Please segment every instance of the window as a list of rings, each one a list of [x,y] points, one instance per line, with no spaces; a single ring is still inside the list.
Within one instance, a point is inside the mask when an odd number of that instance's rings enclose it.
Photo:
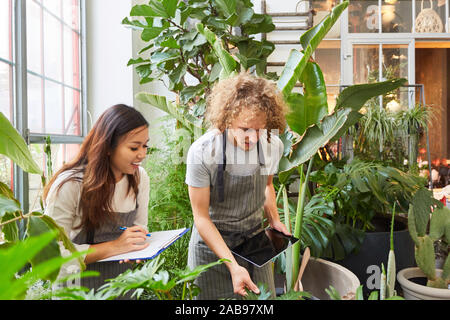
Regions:
[[[449,0],[412,0],[351,0],[349,6],[349,33],[444,33],[450,31],[447,23],[449,18]]]
[[[46,136],[50,136],[52,143],[52,157],[53,169],[57,169],[64,163],[70,160],[78,150],[86,130],[85,103],[83,99],[83,93],[86,86],[81,75],[84,47],[83,40],[85,0],[30,0],[24,1],[0,0],[0,111],[7,117],[30,144],[30,150],[37,163],[44,169],[47,161],[43,148]],[[40,177],[33,175],[22,174],[20,168],[15,168],[7,158],[0,156],[0,179],[14,190],[16,196],[22,203],[24,211],[40,207],[36,199],[42,188]]]
[[[28,122],[31,133],[74,135],[81,135],[81,130],[80,124],[81,114],[80,62],[80,29],[79,0],[33,0],[27,2],[27,40],[28,92]]]

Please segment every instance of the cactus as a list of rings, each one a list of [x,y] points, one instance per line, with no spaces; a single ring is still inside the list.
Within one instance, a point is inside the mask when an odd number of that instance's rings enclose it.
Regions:
[[[393,233],[394,228],[395,210],[396,204],[394,203],[392,215],[390,235],[390,249],[388,257],[387,274],[386,273],[383,262],[382,265],[382,271],[380,285],[380,300],[384,300],[396,296],[395,286],[396,278],[396,269],[394,248]]]
[[[443,206],[432,198],[431,192],[425,189],[419,189],[416,193],[412,202],[410,205],[408,215],[408,222],[409,232],[415,244],[415,257],[417,265],[427,277],[427,286],[447,289],[450,284],[450,254],[446,259],[441,277],[437,276],[435,267],[436,263],[435,259],[434,242],[441,240],[449,244],[450,242],[450,209]],[[429,231],[427,235],[427,227],[429,224]]]

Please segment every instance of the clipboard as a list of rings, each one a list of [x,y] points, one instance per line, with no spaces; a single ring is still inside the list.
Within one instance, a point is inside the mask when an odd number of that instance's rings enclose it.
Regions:
[[[251,238],[246,240],[239,245],[231,249],[231,252],[235,255],[245,260],[258,267],[262,267],[267,263],[276,257],[298,241],[300,240],[292,236],[288,236],[272,228],[266,228]]]
[[[98,262],[117,261],[128,259],[129,260],[150,260],[156,257],[169,247],[175,242],[179,239],[191,229],[189,228],[182,228],[182,229],[162,231],[152,232],[150,237],[146,238],[146,242],[151,243],[147,248],[140,250],[117,255],[106,258],[98,261]]]

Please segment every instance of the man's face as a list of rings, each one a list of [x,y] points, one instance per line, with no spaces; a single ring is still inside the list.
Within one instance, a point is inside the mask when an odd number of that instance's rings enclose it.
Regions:
[[[260,137],[265,130],[266,126],[266,120],[267,118],[265,114],[259,111],[255,111],[255,110],[251,108],[247,108],[242,111],[233,121],[229,130],[230,137],[234,140],[235,145],[246,151],[253,149],[257,143]]]

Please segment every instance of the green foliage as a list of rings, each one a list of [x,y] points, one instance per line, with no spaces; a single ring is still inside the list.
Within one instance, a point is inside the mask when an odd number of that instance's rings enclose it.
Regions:
[[[158,132],[162,134],[162,139],[159,147],[150,150],[144,165],[149,176],[150,182],[150,193],[148,211],[149,216],[148,229],[154,231],[176,229],[187,227],[192,227],[193,223],[192,211],[187,186],[185,182],[186,166],[185,162],[180,159],[178,152],[183,144],[183,139],[190,138],[190,135],[174,135],[170,126],[171,123],[166,119],[162,119],[161,126],[158,127]],[[165,266],[166,270],[170,270],[184,268],[187,262],[188,245],[190,237],[190,232],[178,240],[161,254],[165,259]]]
[[[24,299],[30,286],[40,280],[54,278],[54,274],[58,272],[61,266],[65,263],[86,253],[84,252],[77,252],[68,257],[63,258],[60,256],[50,256],[42,260],[42,253],[54,240],[57,233],[53,231],[44,233],[34,237],[30,237],[22,241],[11,244],[3,244],[0,248],[0,264],[2,268],[0,275],[0,300],[9,300]],[[24,268],[29,261],[33,261],[33,268],[19,276],[19,272]]]
[[[311,298],[312,296],[310,293],[302,291],[295,291],[291,290],[277,297],[273,298],[270,292],[267,288],[267,284],[259,283],[257,285],[261,293],[256,294],[249,290],[245,288],[247,295],[242,299],[245,300],[299,300],[303,300]]]
[[[28,147],[26,143],[22,137],[12,125],[6,117],[0,111],[0,153],[6,156],[19,166],[25,171],[31,173],[37,174],[41,174],[41,171],[39,167],[35,162],[32,157],[29,151]]]
[[[200,290],[193,282],[200,274],[210,268],[222,263],[227,260],[221,259],[213,263],[198,266],[192,270],[188,268],[167,271],[160,268],[164,265],[164,260],[159,256],[155,259],[148,261],[140,267],[133,270],[128,270],[115,278],[110,280],[100,288],[98,294],[104,297],[113,298],[122,296],[130,292],[139,299],[144,292],[153,294],[159,300],[191,300],[199,294]],[[175,290],[177,286],[181,286],[182,290]]]
[[[357,251],[364,238],[364,232],[374,229],[372,221],[376,216],[386,216],[391,213],[391,207],[394,202],[404,213],[414,200],[414,195],[424,184],[424,179],[409,173],[405,173],[398,169],[373,162],[362,161],[355,158],[351,163],[346,164],[337,162],[327,163],[324,168],[313,172],[310,180],[318,185],[310,201],[322,201],[323,205],[319,212],[332,212],[331,218],[335,225],[335,234],[329,239],[330,244],[324,252],[324,257],[340,260],[350,253]]]
[[[360,158],[375,161],[377,160],[405,170],[412,169],[417,163],[417,155],[419,136],[428,127],[428,123],[432,116],[430,108],[417,104],[414,108],[392,112],[379,106],[378,99],[371,99],[365,106],[366,112],[361,118],[358,124],[358,129],[352,127],[350,131],[355,138],[354,149],[355,155]],[[408,160],[408,168],[404,164],[405,160]],[[411,142],[408,147],[408,137]]]
[[[228,75],[234,71],[247,70],[254,67],[258,74],[263,74],[267,63],[267,57],[274,51],[274,45],[270,42],[264,40],[260,41],[254,36],[262,32],[271,32],[275,27],[269,15],[258,14],[254,12],[252,2],[247,0],[190,0],[186,1],[174,0],[150,0],[147,5],[135,5],[130,12],[130,18],[125,18],[122,23],[138,31],[142,40],[148,44],[139,53],[137,58],[130,59],[128,65],[135,67],[142,84],[162,79],[167,76],[168,83],[167,87],[179,97],[180,102],[176,107],[185,115],[189,114],[201,119],[205,110],[206,103],[205,96],[218,79]],[[232,51],[235,53],[233,57],[228,53]],[[239,34],[233,30],[241,30]]]
[[[442,242],[448,245],[450,242],[450,209],[445,207],[438,201],[434,199],[432,193],[428,190],[424,188],[417,191],[414,196],[414,200],[409,207],[408,220],[409,231],[411,236],[415,243],[415,257],[417,265],[423,272],[428,279],[427,286],[446,289],[450,283],[450,255],[447,254],[444,264],[444,268],[442,276],[438,277],[436,271],[436,266],[435,243]]]

